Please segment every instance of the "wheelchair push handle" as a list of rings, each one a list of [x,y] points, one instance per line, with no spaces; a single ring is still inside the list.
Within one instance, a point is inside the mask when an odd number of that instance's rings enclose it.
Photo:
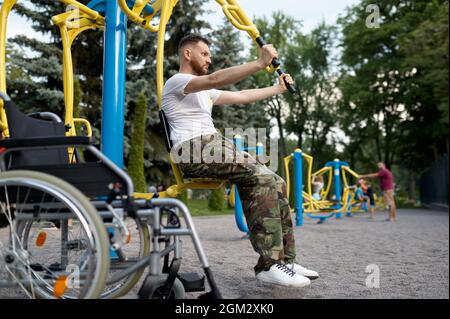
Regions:
[[[272,65],[274,69],[275,68],[277,72],[280,76],[284,74],[285,74],[280,68],[280,63],[278,59],[276,58],[275,57],[272,61]],[[296,93],[295,89],[291,84],[287,82],[286,78],[284,78],[284,82],[289,92],[293,94]],[[258,45],[262,48],[266,43],[261,37],[257,37],[255,40]]]

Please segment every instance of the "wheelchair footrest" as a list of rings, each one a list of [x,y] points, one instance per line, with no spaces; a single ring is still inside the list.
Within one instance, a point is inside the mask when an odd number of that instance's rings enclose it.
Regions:
[[[182,273],[178,274],[178,278],[182,283],[184,287],[186,292],[196,292],[205,291],[205,276],[197,273],[190,272],[188,273]]]

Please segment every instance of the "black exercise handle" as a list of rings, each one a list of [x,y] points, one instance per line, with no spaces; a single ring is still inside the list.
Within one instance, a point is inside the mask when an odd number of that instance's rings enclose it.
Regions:
[[[271,63],[273,67],[277,69],[277,72],[280,76],[286,73],[279,68],[280,67],[280,63],[278,59],[276,58],[274,58]],[[296,93],[295,89],[291,84],[287,82],[286,78],[284,78],[284,82],[287,88],[292,94]],[[262,48],[265,44],[266,45],[265,41],[260,37],[257,37],[255,40],[258,45]]]

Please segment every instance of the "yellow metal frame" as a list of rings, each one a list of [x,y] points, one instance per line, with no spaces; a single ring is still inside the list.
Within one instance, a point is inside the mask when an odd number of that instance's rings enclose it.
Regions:
[[[327,184],[326,188],[321,191],[321,198],[326,198],[328,195],[332,185],[333,175],[332,168],[330,167],[324,167],[312,174],[310,183],[311,181],[311,184],[315,176],[321,176],[327,174],[328,174]]]
[[[325,200],[318,200],[312,197],[312,189],[311,185],[312,177],[313,157],[303,152],[302,151],[302,155],[306,162],[307,166],[306,190],[301,192],[304,200],[303,205],[303,209],[305,213],[317,213],[324,212],[322,210],[327,208],[333,205],[335,203]],[[293,154],[284,157],[284,165],[286,174],[287,194],[289,198],[290,192],[290,188],[291,184],[290,179],[290,172],[289,165],[293,158]],[[318,171],[313,174],[317,175],[321,175],[329,171],[325,168]]]
[[[63,73],[65,104],[65,123],[71,127],[67,135],[75,135],[75,123],[80,123],[86,125],[88,134],[93,134],[88,120],[73,118],[73,101],[74,97],[73,76],[73,64],[71,52],[72,43],[79,34],[90,29],[99,29],[104,27],[104,17],[100,14],[75,0],[58,0],[63,3],[74,7],[76,9],[53,16],[52,22],[60,28],[63,46]],[[125,0],[119,0],[119,5],[123,11],[130,19],[149,31],[158,33],[157,60],[157,86],[158,106],[161,107],[163,87],[164,83],[163,72],[164,50],[166,26],[173,12],[174,7],[178,4],[179,0],[157,0],[152,3],[148,0],[136,0],[133,8],[129,8]],[[231,23],[238,29],[247,32],[254,41],[261,35],[256,27],[239,5],[236,0],[216,0]],[[177,184],[170,187],[161,197],[167,196],[176,197],[185,189],[189,188],[196,189],[213,189],[221,187],[226,181],[221,181],[205,179],[195,179],[184,181],[180,168],[169,158]],[[1,26],[0,35],[2,42],[0,46],[0,70],[4,73],[0,75],[0,91],[6,91],[6,70],[5,66],[6,40],[6,26],[9,13],[17,0],[5,0],[1,8],[0,19]],[[0,104],[0,128],[4,131],[4,135],[8,136],[6,118],[2,104]],[[160,12],[159,25],[152,25],[151,21]],[[151,5],[154,12],[150,14],[145,14],[145,5]],[[271,72],[276,70],[272,67],[268,67],[266,71]],[[143,198],[149,194],[142,194]]]
[[[133,8],[129,8],[125,0],[119,0],[119,4],[124,13],[128,16],[130,20],[135,22],[145,29],[158,33],[157,56],[157,100],[159,109],[161,108],[163,87],[164,86],[163,69],[165,40],[166,26],[172,14],[174,7],[178,4],[178,0],[158,0],[150,4],[150,1],[136,1]],[[175,197],[187,188],[196,189],[216,189],[222,187],[226,181],[222,180],[198,179],[184,180],[182,173],[178,165],[169,157],[169,161],[175,176],[176,184],[168,188],[163,194],[158,195],[162,197],[166,196]],[[248,33],[254,41],[260,34],[255,26],[235,0],[215,0],[222,8],[225,15],[237,29],[248,32]],[[154,13],[145,15],[144,9],[147,4],[152,5]],[[151,21],[160,11],[160,20],[158,25],[152,26]],[[135,194],[136,197],[145,198],[151,198],[152,194]],[[268,71],[272,72],[276,69],[268,68]]]
[[[170,0],[166,1],[162,0],[158,0],[153,3],[147,0],[136,0],[132,9],[129,8],[125,0],[119,0],[118,3],[124,13],[128,16],[130,20],[136,23],[142,27],[152,32],[158,32],[160,28],[161,23],[165,25],[167,21],[166,22],[161,18],[160,24],[153,26],[151,23],[152,20],[163,7],[166,3],[173,8],[177,4],[178,0]],[[154,12],[151,14],[146,14],[144,9],[148,4],[153,8]],[[170,19],[170,13],[169,16]]]
[[[63,46],[63,75],[64,91],[65,113],[65,124],[71,127],[66,135],[75,136],[75,123],[86,126],[87,136],[92,136],[92,129],[90,124],[87,120],[73,117],[73,102],[74,98],[73,77],[73,65],[71,51],[71,47],[74,40],[79,34],[87,30],[101,28],[104,26],[104,19],[99,13],[76,1],[72,0],[58,0],[63,3],[72,6],[76,9],[57,15],[52,18],[53,23],[60,28],[61,35]],[[6,92],[6,37],[8,16],[17,1],[15,0],[5,0],[0,11],[0,92]],[[3,106],[3,101],[0,101],[0,128],[3,132],[4,137],[9,137],[6,115]],[[72,155],[73,150],[69,150],[69,155]]]
[[[318,200],[312,197],[312,180],[314,176],[320,176],[328,173],[328,181],[326,189],[321,195],[325,199],[331,188],[333,175],[332,176],[333,171],[331,167],[325,167],[320,169],[314,173],[312,173],[313,161],[313,157],[303,152],[301,153],[307,164],[306,190],[302,192],[303,200],[303,209],[304,213],[321,214],[347,212],[352,202],[353,196],[349,196],[353,190],[355,186],[349,186],[346,174],[346,172],[358,178],[360,176],[348,167],[342,167],[342,173],[344,184],[341,209],[332,209],[331,207],[335,205],[335,202],[327,200]],[[293,158],[293,153],[284,158],[284,164],[286,175],[287,192],[288,198],[290,193],[290,172],[289,165]]]
[[[59,27],[63,46],[63,78],[64,92],[65,114],[65,124],[69,126],[68,136],[76,136],[75,123],[79,123],[86,126],[88,136],[92,136],[92,129],[90,124],[87,120],[73,117],[74,105],[74,75],[72,54],[71,51],[72,45],[77,36],[88,30],[102,29],[104,26],[104,18],[98,13],[75,1],[63,0],[59,1],[74,6],[76,9],[56,15],[52,18],[52,22]]]
[[[63,49],[63,83],[65,110],[64,121],[69,129],[66,136],[76,136],[76,123],[86,126],[86,136],[92,137],[92,128],[90,124],[86,119],[78,118],[74,118],[73,114],[74,110],[74,75],[72,54],[71,49],[74,41],[80,34],[88,30],[96,30],[104,28],[105,19],[97,12],[74,0],[58,0],[73,7],[75,9],[53,16],[51,21],[58,27],[60,31]],[[68,149],[70,159],[73,159],[74,148]]]
[[[342,166],[341,173],[342,171],[342,176],[344,184],[344,187],[348,187],[349,186],[347,178],[346,173],[348,173],[353,176],[357,179],[361,178],[360,177],[359,174],[358,174],[348,167],[346,166]]]
[[[260,37],[260,33],[257,28],[252,21],[240,6],[236,0],[215,0],[222,8],[224,14],[228,19],[233,26],[239,30],[247,32],[252,39],[255,43],[257,38]],[[271,73],[277,70],[279,67],[275,68],[272,66],[268,66],[266,69],[267,72]]]

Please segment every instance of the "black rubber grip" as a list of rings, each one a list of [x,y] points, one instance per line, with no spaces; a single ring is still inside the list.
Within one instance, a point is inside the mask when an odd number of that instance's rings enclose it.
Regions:
[[[276,58],[274,58],[272,62],[272,66],[277,69],[277,73],[281,76],[282,75],[286,73],[280,70],[280,63],[278,59]],[[284,82],[289,92],[293,94],[296,93],[295,89],[290,83],[289,84],[285,78],[284,81]],[[262,48],[266,43],[261,37],[257,37],[255,40],[258,45]]]

